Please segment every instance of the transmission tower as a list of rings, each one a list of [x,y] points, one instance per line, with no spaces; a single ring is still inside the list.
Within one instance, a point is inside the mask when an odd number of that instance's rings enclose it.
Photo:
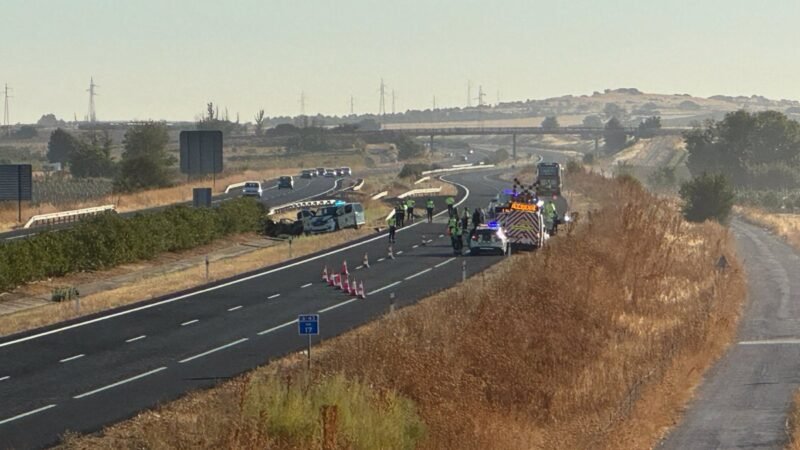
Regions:
[[[383,78],[381,78],[380,89],[380,99],[379,110],[378,114],[385,120],[386,110],[385,98],[386,90],[386,86],[384,82]]]
[[[90,85],[88,90],[89,94],[89,104],[88,117],[88,121],[92,123],[96,122],[96,113],[94,97],[97,95],[95,89],[100,86],[93,83],[93,76],[90,80]]]
[[[4,91],[4,110],[3,125],[6,131],[6,135],[10,137],[11,129],[9,103],[9,91],[10,89],[7,84],[5,84]]]
[[[393,116],[396,112],[395,106],[396,104],[396,96],[395,91],[393,88],[391,92],[392,101],[391,110]]]
[[[475,99],[478,100],[478,107],[482,107],[485,106],[484,100],[485,94],[482,89],[482,85],[479,85],[479,90],[478,97]]]
[[[467,91],[467,107],[471,107],[472,105],[471,101],[472,101],[471,93],[472,87],[471,80],[468,80]]]

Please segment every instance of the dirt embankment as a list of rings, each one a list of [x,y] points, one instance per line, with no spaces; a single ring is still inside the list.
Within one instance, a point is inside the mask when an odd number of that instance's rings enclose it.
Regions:
[[[598,209],[583,218],[571,236],[560,236],[541,252],[517,255],[481,275],[383,319],[385,323],[368,325],[322,345],[320,360],[306,391],[310,397],[318,385],[341,375],[379,394],[373,414],[389,420],[404,439],[383,448],[464,449],[505,449],[648,448],[676,421],[700,376],[721,353],[734,333],[739,308],[745,294],[745,282],[728,231],[713,224],[691,225],[684,222],[672,206],[649,195],[635,183],[603,179],[599,176],[572,174],[570,189],[591,196]],[[282,385],[287,393],[300,378],[303,360],[287,358],[213,390],[197,393],[104,431],[103,436],[69,440],[68,448],[310,448],[323,446],[322,425],[303,433],[278,425],[271,418],[284,413],[284,394],[264,394],[266,386]],[[338,446],[322,448],[369,448],[370,434],[359,435],[340,423]],[[300,415],[314,423],[331,424],[320,405],[309,400]],[[425,427],[423,434],[404,400],[411,400]],[[714,263],[723,254],[732,265],[724,271],[717,270]],[[400,403],[405,414],[395,414]]]

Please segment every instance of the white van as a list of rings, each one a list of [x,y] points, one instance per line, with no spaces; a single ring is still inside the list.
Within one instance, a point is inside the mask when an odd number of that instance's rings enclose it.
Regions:
[[[338,202],[334,205],[322,208],[313,213],[307,211],[298,213],[298,219],[302,216],[303,226],[303,230],[305,234],[330,232],[348,228],[353,228],[357,229],[366,223],[363,205],[359,203],[352,203]]]

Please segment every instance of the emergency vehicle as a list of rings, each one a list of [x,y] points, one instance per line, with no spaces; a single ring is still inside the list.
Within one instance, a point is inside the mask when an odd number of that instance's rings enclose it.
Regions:
[[[542,247],[548,237],[542,211],[543,202],[535,196],[531,188],[525,188],[516,179],[514,189],[507,190],[497,196],[489,205],[489,214],[490,220],[496,222],[502,229],[508,241],[509,246],[513,249],[537,249]]]

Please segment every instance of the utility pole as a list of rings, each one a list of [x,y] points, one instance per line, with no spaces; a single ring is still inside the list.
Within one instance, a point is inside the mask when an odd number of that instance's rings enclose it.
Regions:
[[[500,103],[500,90],[498,89],[496,93],[496,105],[499,105]]]
[[[99,86],[93,83],[93,76],[90,80],[90,85],[88,90],[89,94],[89,108],[87,120],[91,123],[96,122],[96,113],[94,97],[97,95],[95,89]]]
[[[11,132],[11,128],[9,104],[9,91],[10,89],[6,82],[4,89],[4,108],[3,125],[6,130],[6,135],[10,136]]]
[[[433,110],[436,110],[437,108],[436,96],[434,94],[433,99],[433,107],[432,105]]]
[[[471,107],[472,106],[471,99],[472,101],[471,92],[472,87],[471,80],[468,80],[467,91],[467,107]]]
[[[392,99],[392,101],[391,112],[393,116],[396,112],[395,106],[396,104],[396,96],[395,91],[393,88],[391,93]]]
[[[482,107],[485,106],[484,100],[485,94],[482,89],[482,85],[479,85],[479,91],[477,99],[478,101],[478,107]]]
[[[385,100],[386,88],[383,78],[381,78],[380,89],[380,95],[379,114],[382,118],[382,122],[385,122],[386,108]]]

